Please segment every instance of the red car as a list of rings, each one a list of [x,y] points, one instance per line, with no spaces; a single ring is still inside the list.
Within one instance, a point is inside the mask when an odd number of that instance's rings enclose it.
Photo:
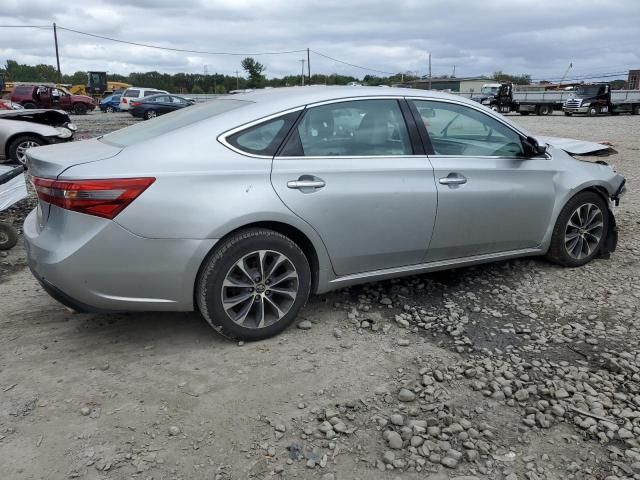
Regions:
[[[96,102],[90,97],[83,95],[74,95],[62,88],[42,85],[16,85],[13,90],[11,96],[11,101],[19,104],[27,109],[42,108],[46,109],[51,108],[64,110],[79,114],[84,114],[96,108]]]
[[[0,110],[13,110],[20,109],[24,108],[21,105],[14,103],[9,100],[5,99],[0,99]]]

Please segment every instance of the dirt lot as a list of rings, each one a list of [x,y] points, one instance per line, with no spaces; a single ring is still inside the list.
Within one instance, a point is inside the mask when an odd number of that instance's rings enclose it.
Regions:
[[[312,298],[302,314],[304,324],[268,341],[239,345],[218,336],[195,314],[78,315],[69,312],[43,292],[25,267],[24,250],[19,246],[0,259],[0,479],[240,479],[244,478],[393,479],[461,479],[522,480],[640,478],[640,339],[637,322],[640,303],[640,195],[634,186],[640,184],[640,117],[567,118],[556,115],[549,117],[513,117],[537,134],[611,141],[620,154],[609,158],[628,179],[629,191],[617,212],[620,235],[618,250],[609,260],[598,260],[581,269],[565,270],[538,259],[527,259],[367,285]],[[132,122],[128,114],[96,114],[76,118],[81,138],[98,135]],[[18,223],[31,204],[25,202],[2,216]]]

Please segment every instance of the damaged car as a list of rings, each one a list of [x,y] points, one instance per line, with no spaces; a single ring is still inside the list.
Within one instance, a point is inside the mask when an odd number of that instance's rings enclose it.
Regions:
[[[29,148],[57,143],[70,142],[73,138],[76,128],[66,112],[58,110],[42,109],[21,109],[19,110],[0,110],[0,161],[17,161],[24,164],[26,160],[26,152]]]
[[[444,93],[394,88],[307,87],[259,91],[200,104],[87,141],[29,149],[26,162],[40,203],[23,224],[28,263],[35,277],[53,297],[76,311],[197,311],[218,332],[233,339],[256,340],[275,335],[291,324],[310,296],[351,285],[520,257],[543,256],[564,267],[578,267],[615,250],[617,235],[613,207],[624,192],[625,179],[608,164],[578,160],[572,155],[610,149],[605,145],[538,138],[510,120],[473,101]]]

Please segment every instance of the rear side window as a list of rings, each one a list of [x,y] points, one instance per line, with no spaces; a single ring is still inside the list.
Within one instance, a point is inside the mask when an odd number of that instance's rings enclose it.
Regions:
[[[229,144],[242,151],[251,154],[273,157],[282,142],[300,113],[301,112],[294,112],[259,124],[248,128],[227,137],[226,140]]]
[[[143,97],[145,97],[160,94],[164,92],[148,90],[143,92]]]
[[[323,157],[346,156],[392,156],[413,154],[412,146],[404,118],[397,100],[387,99],[373,99],[341,102],[309,108],[288,141],[281,154],[283,156],[306,156]]]
[[[25,86],[19,86],[15,88],[15,93],[19,95],[27,95],[31,93],[33,89],[33,87]]]
[[[128,90],[124,92],[123,96],[127,98],[137,98],[139,95],[140,90]]]
[[[121,147],[125,147],[154,138],[159,136],[224,113],[254,103],[245,100],[227,99],[219,99],[188,108],[180,109],[170,115],[157,117],[153,122],[142,122],[100,137],[98,139],[104,143]]]

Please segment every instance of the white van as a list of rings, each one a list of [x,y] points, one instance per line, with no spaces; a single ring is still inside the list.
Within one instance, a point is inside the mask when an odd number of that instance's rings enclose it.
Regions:
[[[141,87],[130,87],[123,92],[120,99],[119,105],[120,111],[128,111],[130,107],[130,103],[131,101],[149,96],[163,93],[167,94],[167,91],[149,88]]]

